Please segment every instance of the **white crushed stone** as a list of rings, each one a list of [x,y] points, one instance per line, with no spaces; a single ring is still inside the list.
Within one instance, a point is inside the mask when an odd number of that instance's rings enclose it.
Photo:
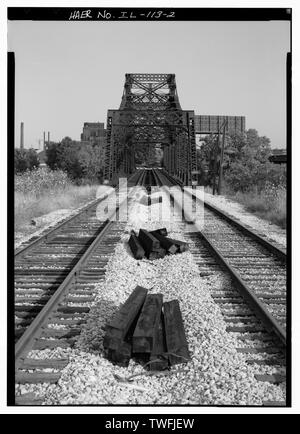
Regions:
[[[251,213],[247,211],[243,205],[236,202],[223,196],[212,195],[212,194],[205,192],[204,197],[206,202],[219,208],[243,223],[250,226],[271,241],[274,241],[279,244],[286,248],[286,230],[281,228],[278,226],[258,217]],[[187,188],[188,192],[192,190],[191,188]]]
[[[45,396],[44,404],[48,405],[87,404],[144,404],[261,405],[264,400],[284,400],[285,384],[277,385],[255,381],[254,374],[258,372],[256,365],[251,366],[246,364],[247,355],[235,352],[237,347],[242,346],[233,333],[228,333],[220,309],[210,296],[210,290],[229,284],[220,272],[201,279],[195,260],[190,252],[172,256],[153,261],[136,261],[130,254],[126,243],[131,229],[137,230],[141,227],[151,229],[166,226],[173,238],[185,239],[176,222],[171,223],[159,222],[155,215],[159,205],[153,205],[151,209],[140,204],[134,204],[131,210],[130,219],[122,240],[117,246],[107,266],[106,277],[96,288],[97,295],[78,340],[75,349],[61,349],[32,352],[29,356],[44,357],[66,355],[70,358],[70,362],[64,370],[57,385],[35,385],[17,386],[17,393],[32,391],[41,396]],[[142,366],[131,360],[128,368],[116,367],[104,357],[102,344],[105,324],[130,294],[137,284],[147,287],[150,293],[162,292],[165,300],[179,299],[189,347],[192,359],[189,363],[178,365],[172,368],[171,375],[147,376]],[[118,382],[114,375],[125,377],[137,373],[143,374],[134,378],[132,383]],[[272,367],[259,368],[259,373],[277,371]],[[148,220],[150,210],[153,221]]]

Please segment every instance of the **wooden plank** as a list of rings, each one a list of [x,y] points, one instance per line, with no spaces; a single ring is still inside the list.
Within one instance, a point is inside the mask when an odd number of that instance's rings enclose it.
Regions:
[[[47,338],[51,337],[55,337],[59,339],[63,338],[67,339],[72,337],[77,336],[80,334],[81,330],[80,328],[74,328],[76,327],[72,328],[62,328],[58,329],[54,328],[45,328],[44,327],[42,336]]]
[[[150,360],[151,364],[149,364],[149,370],[164,370],[168,368],[168,356],[165,354],[167,350],[166,345],[165,333],[164,328],[164,324],[163,313],[161,312],[159,321],[158,326],[155,333],[154,338],[153,348],[150,356]]]
[[[83,306],[67,305],[62,305],[57,308],[57,312],[68,313],[87,313],[90,311],[90,307]]]
[[[132,234],[129,239],[128,243],[130,247],[132,253],[135,259],[140,260],[138,259],[143,259],[145,255],[145,251],[137,236],[136,236]]]
[[[76,340],[74,339],[39,339],[35,341],[33,349],[36,350],[40,350],[58,348],[67,348],[71,347],[75,344]]]
[[[265,330],[263,326],[255,325],[245,325],[243,326],[227,326],[226,329],[227,332],[240,333],[245,333],[247,332],[252,333],[256,333],[261,332]]]
[[[30,314],[38,312],[42,309],[43,305],[44,304],[37,304],[33,305],[29,304],[24,304],[20,305],[15,305],[14,310],[15,308],[15,314],[19,316],[21,316],[19,313],[25,312],[29,317]]]
[[[149,232],[155,236],[155,234],[158,234],[162,235],[166,237],[168,234],[168,232],[166,228],[161,228],[157,229]]]
[[[44,359],[40,359],[26,358],[23,362],[21,368],[22,369],[32,370],[37,368],[42,369],[48,368],[55,369],[62,369],[67,366],[69,362],[69,358],[62,358]]]
[[[163,258],[166,254],[166,250],[161,248],[156,251],[148,253],[150,254],[148,256],[147,254],[147,259],[152,260],[159,259]]]
[[[167,239],[173,243],[177,246],[179,252],[181,253],[189,250],[189,246],[186,242],[174,239],[168,237]]]
[[[270,407],[284,407],[286,406],[286,402],[284,401],[263,401],[263,406]]]
[[[16,383],[24,384],[28,383],[32,384],[41,383],[50,383],[52,384],[57,383],[61,375],[61,373],[54,372],[50,373],[44,372],[33,372],[35,373],[21,372],[20,371],[16,373],[15,380]]]
[[[226,317],[222,319],[225,321],[223,322],[236,323],[240,323],[247,324],[251,323],[255,324],[259,321],[254,317],[246,317],[240,318],[230,317]]]
[[[43,399],[36,396],[35,393],[31,392],[27,393],[25,393],[21,395],[16,396],[15,399],[15,405],[19,406],[28,405],[40,405],[43,403]]]
[[[144,303],[148,290],[138,285],[115,315],[111,321],[107,324],[106,329],[108,333],[112,338],[116,338],[123,341],[130,327],[135,320],[141,309]]]
[[[151,353],[153,347],[154,337],[158,327],[160,319],[163,300],[163,294],[151,294],[147,296],[141,312],[135,329],[133,334],[132,343],[134,353]]]
[[[215,303],[218,304],[241,304],[245,303],[243,298],[234,298],[236,299],[230,298],[215,298],[213,297]]]
[[[154,237],[158,239],[160,243],[160,244],[167,252],[171,254],[175,254],[178,250],[178,247],[170,240],[164,236],[159,234],[160,233],[153,233]]]
[[[179,304],[179,300],[171,300],[173,301],[163,303],[164,315],[164,321],[166,337],[167,352],[172,353],[169,357],[169,361],[170,365],[174,365],[178,363],[182,363],[187,362],[190,358],[188,350],[188,346],[186,338]]]
[[[15,302],[20,303],[30,303],[43,302],[41,303],[48,301],[51,297],[53,295],[44,295],[42,296],[33,296],[35,297],[25,296],[15,297]]]
[[[153,251],[157,250],[161,248],[159,240],[156,238],[149,232],[143,229],[140,229],[139,233],[138,238],[144,249],[146,253],[146,255],[148,255]]]
[[[87,296],[73,297],[69,295],[65,298],[65,302],[68,303],[87,303],[92,302],[95,298],[95,296]]]
[[[257,381],[265,382],[269,382],[274,384],[278,384],[286,381],[286,377],[280,374],[256,374],[255,377]]]
[[[54,317],[50,319],[49,324],[56,324],[69,326],[70,325],[80,325],[85,323],[87,321],[83,319],[62,319],[55,317]]]
[[[131,345],[127,342],[123,341],[118,347],[117,349],[108,349],[108,359],[113,362],[119,364],[120,366],[127,367],[129,363],[131,356]]]

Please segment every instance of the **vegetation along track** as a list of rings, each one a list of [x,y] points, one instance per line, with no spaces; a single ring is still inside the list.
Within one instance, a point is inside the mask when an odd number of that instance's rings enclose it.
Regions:
[[[96,213],[96,208],[103,199],[97,200],[63,223],[58,225],[46,234],[36,239],[17,251],[15,255],[15,351],[16,383],[54,383],[58,381],[61,369],[65,367],[69,360],[62,359],[33,359],[27,356],[31,350],[39,350],[69,347],[73,345],[89,310],[94,297],[93,292],[94,285],[104,278],[105,267],[124,231],[126,222],[111,221],[112,214],[104,221],[99,220]],[[31,398],[25,395],[16,399],[16,404],[31,404]],[[129,179],[129,185],[139,184],[142,173]]]

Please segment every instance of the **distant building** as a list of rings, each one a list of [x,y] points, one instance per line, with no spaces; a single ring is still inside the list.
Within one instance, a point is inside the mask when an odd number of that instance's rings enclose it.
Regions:
[[[106,131],[104,127],[104,123],[97,122],[95,123],[85,122],[83,127],[83,131],[81,135],[81,141],[92,141],[92,142],[96,141],[100,138],[106,138]]]
[[[91,144],[100,147],[100,155],[101,165],[104,164],[105,153],[106,139],[106,130],[104,127],[104,123],[98,122],[93,123],[89,122],[85,122],[83,127],[83,131],[81,135],[81,143],[86,144]]]

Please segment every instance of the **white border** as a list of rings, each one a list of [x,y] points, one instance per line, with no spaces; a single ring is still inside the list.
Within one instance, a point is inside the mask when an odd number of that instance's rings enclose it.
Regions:
[[[2,207],[1,219],[0,223],[2,230],[0,234],[1,251],[0,255],[0,273],[1,279],[0,294],[0,373],[0,414],[101,414],[114,415],[118,413],[131,414],[160,414],[164,413],[177,414],[264,414],[289,414],[298,413],[300,409],[300,372],[298,368],[300,364],[299,334],[300,282],[296,271],[299,264],[297,252],[297,241],[300,241],[299,210],[296,193],[293,197],[293,281],[293,305],[292,310],[293,332],[293,352],[292,391],[293,405],[292,409],[282,408],[261,408],[205,407],[83,407],[6,407],[6,278],[6,234],[4,230],[7,226],[6,213],[6,178],[7,174],[6,165],[7,158],[6,145],[7,141],[6,128],[7,74],[6,70],[7,60],[6,54],[7,48],[7,7],[83,7],[83,0],[59,1],[44,1],[30,0],[25,4],[24,0],[3,0],[0,6],[1,87],[2,102],[5,108],[0,110],[1,128],[0,164],[1,182],[0,190]],[[292,163],[293,179],[293,191],[297,191],[297,187],[299,180],[299,170],[298,166],[300,141],[297,129],[297,115],[299,111],[298,93],[299,85],[299,57],[297,40],[299,42],[299,1],[294,0],[284,1],[275,0],[269,1],[256,0],[248,1],[195,1],[187,0],[186,2],[175,0],[145,1],[141,0],[123,1],[114,1],[110,0],[102,1],[88,0],[87,7],[162,7],[166,8],[183,7],[260,7],[281,7],[292,8],[293,36],[292,47],[293,81],[292,85],[293,115],[292,135],[293,143],[293,159]]]

